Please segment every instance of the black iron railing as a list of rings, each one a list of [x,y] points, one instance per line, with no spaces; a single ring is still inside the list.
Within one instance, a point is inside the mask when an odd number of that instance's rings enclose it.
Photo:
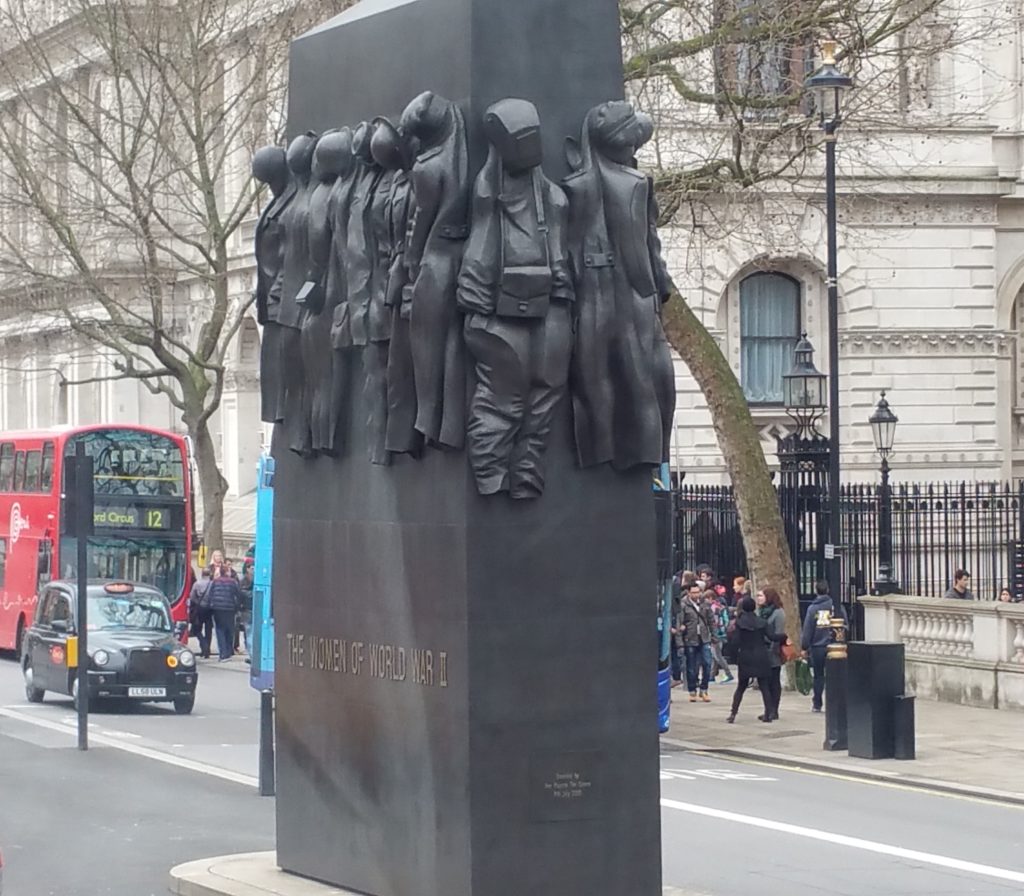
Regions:
[[[942,596],[950,586],[955,569],[965,569],[972,574],[972,590],[979,599],[995,599],[1000,588],[1009,586],[1016,597],[1024,597],[1024,481],[1016,483],[976,482],[916,483],[891,485],[893,572],[901,593],[925,596]],[[732,487],[682,484],[676,491],[675,568],[692,569],[703,563],[710,564],[721,577],[747,575],[748,569]],[[878,573],[879,553],[880,487],[873,484],[848,484],[841,488],[841,552],[845,598],[870,592]],[[827,509],[827,486],[810,490],[806,484],[778,487],[780,506],[796,570],[802,599],[810,598],[814,580],[823,573],[823,553],[816,516]]]

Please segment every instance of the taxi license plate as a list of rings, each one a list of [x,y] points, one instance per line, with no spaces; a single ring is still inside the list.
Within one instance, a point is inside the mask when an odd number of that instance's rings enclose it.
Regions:
[[[158,687],[128,687],[128,697],[166,697],[166,689]]]

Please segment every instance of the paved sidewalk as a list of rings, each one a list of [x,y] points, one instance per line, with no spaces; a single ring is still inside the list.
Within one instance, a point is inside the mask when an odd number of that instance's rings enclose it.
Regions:
[[[174,896],[264,896],[359,896],[355,892],[338,888],[283,872],[276,866],[276,852],[269,851],[215,857],[198,860],[173,867],[170,872],[169,891]],[[662,896],[709,896],[704,894],[672,887],[664,887]]]
[[[779,720],[768,725],[756,720],[762,706],[759,693],[748,690],[735,724],[726,724],[734,685],[712,685],[712,704],[689,704],[685,690],[674,688],[670,731],[663,737],[663,743],[731,755],[890,781],[937,790],[1002,799],[1024,805],[1024,714],[1014,711],[976,708],[918,699],[916,707],[917,760],[912,761],[860,759],[823,750],[825,716],[810,712],[810,698],[791,690],[783,693]]]

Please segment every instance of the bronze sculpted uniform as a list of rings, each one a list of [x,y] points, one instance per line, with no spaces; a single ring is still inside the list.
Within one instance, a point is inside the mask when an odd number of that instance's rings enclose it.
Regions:
[[[563,181],[570,203],[569,246],[576,284],[577,330],[570,379],[578,459],[583,468],[607,462],[620,471],[638,465],[657,465],[667,457],[675,400],[674,375],[670,351],[661,325],[660,309],[672,290],[655,229],[656,213],[651,180],[635,169],[634,153],[653,133],[649,119],[636,115],[628,102],[609,102],[593,108],[586,117],[578,157],[571,159],[577,170]]]
[[[485,114],[485,129],[491,142],[489,156],[475,183],[471,234],[461,269],[458,296],[459,307],[466,314],[465,339],[475,364],[476,380],[468,424],[468,450],[480,494],[508,491],[513,498],[537,498],[545,487],[542,459],[555,408],[565,392],[572,340],[571,306],[573,292],[566,251],[567,202],[562,191],[541,173],[540,122],[533,104],[511,98],[493,105]]]
[[[261,378],[261,418],[263,422],[276,423],[284,418],[284,394],[280,350],[281,332],[279,324],[285,232],[282,216],[295,194],[295,187],[291,180],[285,151],[281,147],[269,146],[256,151],[253,158],[252,171],[255,178],[270,187],[272,198],[260,215],[255,234],[255,254],[257,265],[257,277],[255,295],[258,322],[263,327],[260,364]]]
[[[282,326],[281,357],[285,396],[284,427],[290,449],[305,456],[312,454],[309,424],[303,392],[306,384],[302,363],[301,342],[301,329],[304,310],[300,297],[310,269],[309,214],[313,185],[311,181],[312,160],[317,140],[316,134],[308,133],[295,138],[288,148],[287,159],[296,187],[296,193],[283,216],[285,231],[282,296],[278,323]]]
[[[462,448],[465,437],[465,361],[460,316],[456,307],[456,286],[465,238],[468,234],[468,165],[464,120],[456,104],[426,91],[410,103],[401,117],[401,130],[419,141],[420,151],[411,170],[416,209],[405,251],[412,281],[410,326],[417,406],[416,429],[432,444],[450,448]]]
[[[416,456],[422,450],[423,436],[415,429],[416,399],[410,333],[411,289],[405,251],[409,226],[415,205],[409,173],[413,162],[412,151],[407,138],[386,118],[374,119],[374,129],[371,148],[375,161],[391,175],[385,220],[381,222],[385,232],[381,238],[388,248],[384,305],[390,318],[390,337],[386,376],[386,398],[387,402],[385,448],[390,453],[407,453]]]
[[[311,267],[307,278],[316,288],[309,291],[305,304],[305,315],[302,326],[302,346],[303,366],[307,382],[304,392],[306,415],[310,425],[313,453],[337,454],[337,416],[333,409],[331,329],[336,308],[344,299],[344,289],[340,289],[336,271],[339,261],[333,250],[335,217],[331,209],[339,179],[347,176],[353,166],[350,129],[326,131],[320,138],[315,149],[313,161],[314,187],[310,201],[309,222]]]
[[[367,345],[364,350],[365,390],[368,412],[368,436],[370,461],[379,464],[390,463],[390,455],[386,448],[386,438],[388,407],[388,385],[387,378],[389,345],[391,337],[391,316],[386,304],[387,290],[393,251],[393,241],[391,227],[391,207],[395,170],[382,166],[373,154],[373,140],[380,128],[380,120],[375,120],[370,126],[371,137],[369,145],[370,155],[378,172],[368,210],[368,250],[371,254],[371,271],[367,320]]]

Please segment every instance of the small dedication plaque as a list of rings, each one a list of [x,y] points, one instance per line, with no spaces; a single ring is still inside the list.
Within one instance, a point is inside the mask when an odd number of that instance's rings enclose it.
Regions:
[[[530,797],[531,818],[535,821],[567,821],[593,818],[601,815],[604,754],[596,752],[571,752],[535,754],[530,761]]]

